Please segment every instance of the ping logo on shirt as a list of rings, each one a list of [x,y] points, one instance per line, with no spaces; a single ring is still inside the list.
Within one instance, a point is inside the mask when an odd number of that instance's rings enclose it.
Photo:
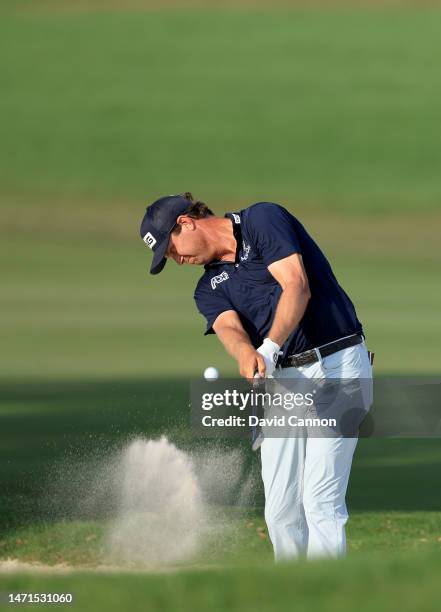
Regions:
[[[246,261],[248,258],[250,251],[251,248],[249,244],[248,246],[243,240],[242,252],[243,250],[243,255],[240,256],[240,260],[242,261]]]
[[[236,224],[240,224],[241,222],[240,216],[238,214],[234,213],[232,213],[232,215]]]
[[[149,231],[143,238],[143,240],[147,245],[152,250],[157,241],[154,237]]]
[[[216,285],[221,283],[226,280],[228,280],[229,276],[227,272],[223,271],[222,273],[218,275],[213,277],[211,280],[211,286],[213,290],[216,289]]]

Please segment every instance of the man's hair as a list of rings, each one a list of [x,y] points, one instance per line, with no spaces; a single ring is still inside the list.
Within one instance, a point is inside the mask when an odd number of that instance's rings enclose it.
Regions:
[[[187,216],[188,216],[194,219],[201,219],[205,218],[209,216],[213,216],[214,214],[208,207],[204,202],[194,199],[193,195],[189,191],[184,193],[180,194],[182,197],[189,201],[189,205],[187,209],[181,214]],[[172,230],[173,233],[179,234],[181,230],[181,226],[177,223]]]

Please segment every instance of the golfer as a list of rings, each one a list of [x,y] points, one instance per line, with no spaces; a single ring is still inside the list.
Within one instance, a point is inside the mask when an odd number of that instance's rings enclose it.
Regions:
[[[190,193],[163,197],[148,207],[140,228],[141,238],[153,252],[152,275],[161,272],[169,258],[179,264],[204,265],[204,272],[197,285],[194,298],[198,309],[207,321],[206,334],[215,333],[229,354],[237,361],[241,375],[251,380],[257,372],[261,377],[288,378],[372,378],[372,371],[362,329],[351,300],[339,284],[325,256],[300,222],[282,206],[267,202],[256,203],[238,212],[228,213],[223,217],[215,216],[203,202],[194,201]],[[314,557],[343,555],[346,547],[345,527],[348,517],[345,499],[353,454],[357,443],[357,437],[265,437],[261,444],[262,475],[265,492],[265,518],[277,561],[306,555]],[[366,410],[372,402],[371,394],[364,397]]]

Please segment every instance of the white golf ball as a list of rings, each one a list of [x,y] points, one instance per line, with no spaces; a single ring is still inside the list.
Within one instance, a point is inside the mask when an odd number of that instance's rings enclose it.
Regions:
[[[207,380],[217,380],[219,377],[219,373],[218,369],[212,366],[205,368],[204,374],[204,378]]]

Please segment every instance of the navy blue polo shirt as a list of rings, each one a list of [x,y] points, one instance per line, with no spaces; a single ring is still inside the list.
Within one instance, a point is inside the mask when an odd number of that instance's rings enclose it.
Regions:
[[[354,306],[348,296],[339,284],[326,257],[299,221],[283,207],[275,203],[261,202],[253,205],[237,213],[228,213],[224,216],[231,219],[237,244],[236,260],[232,262],[213,261],[205,266],[205,271],[198,283],[194,295],[198,310],[207,320],[206,334],[214,333],[212,325],[221,313],[228,310],[235,310],[256,349],[268,334],[272,324],[278,302],[282,291],[281,287],[268,270],[270,264],[296,253],[301,254],[308,279],[311,295],[304,316],[282,348],[284,356],[301,352],[354,333],[362,332],[362,327],[357,318]]]

